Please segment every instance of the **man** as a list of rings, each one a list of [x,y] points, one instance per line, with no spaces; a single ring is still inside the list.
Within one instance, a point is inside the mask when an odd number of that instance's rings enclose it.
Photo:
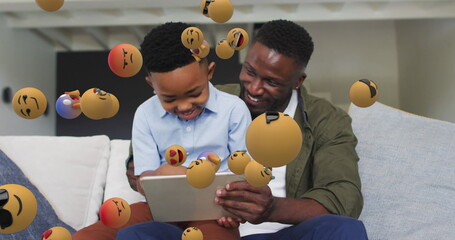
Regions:
[[[229,184],[223,189],[217,192],[216,203],[248,222],[259,225],[241,225],[242,236],[257,233],[269,233],[264,235],[252,235],[243,239],[303,239],[311,233],[315,239],[332,239],[336,236],[347,239],[367,238],[363,224],[355,219],[361,214],[363,200],[360,189],[360,179],[357,166],[358,157],[355,151],[357,140],[352,131],[350,117],[344,112],[324,100],[308,95],[302,84],[306,77],[305,71],[313,50],[313,41],[304,28],[292,22],[284,20],[276,20],[265,23],[260,29],[250,46],[239,77],[241,84],[221,87],[219,88],[240,96],[248,106],[253,118],[267,111],[278,111],[287,113],[295,119],[300,126],[304,138],[301,151],[294,161],[283,167],[273,170],[276,179],[271,182],[277,181],[286,184],[260,188],[255,188],[244,182],[237,182]],[[241,197],[247,201],[225,200],[230,197]],[[219,224],[226,224],[232,219],[219,219]],[[290,225],[267,224],[261,228],[263,222],[281,223]]]
[[[294,117],[301,129],[303,137],[302,148],[296,159],[286,166],[272,169],[275,178],[268,186],[260,188],[253,187],[246,182],[232,182],[216,193],[215,202],[239,217],[239,219],[223,218],[218,220],[219,225],[234,226],[238,220],[245,223],[240,225],[240,232],[244,240],[269,239],[368,239],[363,223],[355,219],[361,214],[363,202],[357,164],[358,157],[355,151],[357,140],[352,131],[350,117],[343,111],[335,107],[325,100],[308,95],[302,84],[306,77],[305,71],[313,50],[313,41],[304,28],[292,22],[284,20],[276,20],[265,23],[260,29],[250,46],[240,74],[240,84],[231,84],[217,87],[222,90],[239,96],[247,105],[253,118],[269,110],[283,112]],[[232,197],[242,197],[243,201],[227,200]],[[123,236],[132,236],[127,232],[134,229],[126,229]]]

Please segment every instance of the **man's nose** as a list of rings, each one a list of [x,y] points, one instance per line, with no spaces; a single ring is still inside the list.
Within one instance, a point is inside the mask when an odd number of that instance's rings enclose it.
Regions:
[[[252,95],[262,95],[264,90],[263,87],[263,83],[260,79],[256,78],[249,83],[251,84],[248,84],[248,92]]]

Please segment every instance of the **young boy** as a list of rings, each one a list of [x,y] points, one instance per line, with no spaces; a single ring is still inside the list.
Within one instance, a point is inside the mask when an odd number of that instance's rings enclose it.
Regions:
[[[141,176],[167,174],[185,174],[187,166],[203,152],[215,152],[222,159],[219,171],[228,171],[226,158],[233,152],[245,148],[245,135],[247,128],[251,121],[250,111],[239,97],[218,91],[210,82],[215,68],[215,62],[208,63],[207,59],[195,57],[192,52],[181,43],[181,34],[189,25],[182,23],[166,23],[153,29],[145,38],[141,46],[144,62],[144,66],[147,72],[146,82],[153,88],[156,94],[138,107],[134,117],[132,134],[135,174]],[[214,221],[188,223],[189,227],[199,227],[207,239],[214,239],[208,236],[213,232],[218,240],[220,235],[225,235],[227,240],[239,235],[237,228],[230,229],[219,225]],[[181,166],[176,167],[167,165],[164,157],[166,149],[172,145],[180,145],[187,151],[187,161]],[[139,182],[138,187],[139,193],[143,191]],[[184,229],[185,225],[179,224]]]

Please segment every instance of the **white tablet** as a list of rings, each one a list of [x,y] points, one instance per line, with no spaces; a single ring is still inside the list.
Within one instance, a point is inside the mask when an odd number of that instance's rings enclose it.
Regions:
[[[233,217],[233,215],[225,210],[220,206],[214,203],[215,194],[217,189],[224,188],[228,182],[241,181],[245,180],[242,175],[237,175],[227,172],[225,173],[216,173],[216,176],[212,184],[205,188],[196,188],[190,185],[187,180],[185,175],[146,176],[141,178],[141,183],[144,190],[145,196],[153,217],[155,221],[166,222],[174,222],[200,220],[211,220],[218,219],[224,216]]]

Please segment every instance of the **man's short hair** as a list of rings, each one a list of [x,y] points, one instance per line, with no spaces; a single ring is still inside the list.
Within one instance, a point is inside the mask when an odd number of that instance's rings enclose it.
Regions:
[[[295,59],[299,63],[306,67],[312,54],[314,47],[312,39],[308,32],[301,26],[291,21],[279,19],[281,20],[273,20],[263,24],[259,29],[255,37],[254,42],[259,42],[267,47],[276,51],[281,54]]]
[[[143,41],[140,46],[143,57],[144,63],[143,65],[146,71],[157,72],[168,72],[196,61],[192,55],[191,51],[184,46],[181,41],[181,34],[186,28],[192,26],[185,23],[179,22],[167,22],[154,28],[145,36]]]

